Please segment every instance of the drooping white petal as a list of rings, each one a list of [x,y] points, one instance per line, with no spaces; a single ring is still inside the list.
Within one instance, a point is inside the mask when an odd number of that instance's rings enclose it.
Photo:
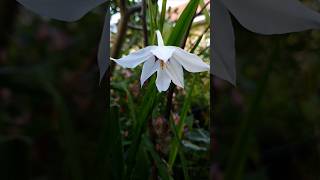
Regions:
[[[98,53],[97,57],[98,61],[98,65],[100,73],[100,81],[101,81],[106,72],[106,71],[108,68],[110,63],[108,55],[109,49],[109,37],[110,33],[108,32],[110,23],[108,16],[109,18],[108,12],[109,14],[109,9],[106,15],[102,34],[100,41]]]
[[[211,51],[212,59],[210,65],[211,66],[210,70],[211,74],[213,74],[225,80],[226,80],[235,85],[236,79],[235,55],[235,40],[234,35],[233,28],[230,15],[227,9],[221,4],[220,0],[213,0],[213,16],[211,16],[212,20],[211,20],[213,25],[212,32],[212,47]]]
[[[159,92],[160,92],[168,90],[169,86],[170,86],[171,80],[169,76],[166,71],[161,69],[160,67],[157,72],[157,74],[156,85]]]
[[[173,83],[180,87],[184,88],[184,83],[183,70],[182,65],[178,63],[175,59],[170,59],[170,60],[167,64],[165,68],[165,69],[167,72]]]
[[[142,87],[145,81],[153,74],[158,70],[160,65],[159,66],[159,61],[155,61],[155,57],[153,55],[153,58],[149,60],[146,61],[143,66],[141,75],[140,79],[141,87]]]
[[[175,48],[171,46],[157,46],[157,47],[151,50],[151,51],[157,58],[166,62],[167,62],[169,58],[171,58],[172,55],[175,50]]]
[[[265,34],[280,34],[284,33],[301,31],[309,29],[320,29],[320,14],[308,8],[301,3],[297,0],[220,0],[226,7],[235,17],[243,26],[254,32]],[[215,24],[218,26],[220,24]]]
[[[199,72],[208,71],[210,70],[210,66],[204,62],[203,63],[202,59],[197,56],[186,51],[180,48],[176,47],[176,49],[173,54],[172,58],[181,64],[184,68],[185,69],[190,72]]]
[[[158,43],[158,46],[164,46],[164,42],[160,31],[158,30],[156,30],[157,39]]]
[[[117,60],[115,60],[115,62],[125,68],[134,68],[138,65],[148,60],[150,60],[154,58],[153,56],[154,56],[151,52],[152,49],[156,47],[154,46],[148,46],[148,47],[141,49],[130,54]]]
[[[105,0],[16,0],[20,3],[26,7],[36,13],[46,17],[53,18],[58,20],[69,21],[75,21],[79,19],[92,9],[101,4],[107,1]]]

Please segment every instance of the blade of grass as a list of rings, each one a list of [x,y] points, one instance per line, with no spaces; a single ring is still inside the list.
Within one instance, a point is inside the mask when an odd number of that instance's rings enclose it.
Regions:
[[[176,126],[172,118],[170,118],[170,126],[174,134],[174,141],[175,141],[174,145],[177,145],[178,148],[177,149],[179,148],[179,156],[181,161],[183,173],[184,173],[184,178],[185,180],[189,180],[190,178],[188,174],[187,166],[183,150],[182,149],[181,139],[178,135],[178,131]],[[169,171],[171,171],[171,167],[170,169],[169,167]],[[170,165],[168,166],[170,167]]]
[[[168,39],[166,45],[179,46],[182,42],[182,41],[187,34],[186,34],[188,30],[190,25],[192,22],[198,6],[199,4],[199,0],[191,0],[185,8],[180,16]]]
[[[131,94],[129,91],[127,86],[126,85],[127,82],[122,82],[118,83],[113,83],[111,84],[112,88],[113,89],[118,90],[122,92],[124,92],[128,99],[127,99],[128,101],[127,106],[128,104],[128,108],[130,112],[131,117],[133,122],[136,123],[136,113],[135,106],[132,95]]]
[[[204,8],[203,11],[204,17],[205,15],[205,20],[208,25],[210,25],[210,15],[208,14],[210,14],[207,8]],[[202,8],[206,6],[206,4],[204,0],[201,0],[200,4]]]
[[[163,161],[162,161],[160,157],[154,149],[152,142],[150,141],[146,135],[143,135],[142,139],[144,146],[146,149],[151,155],[151,156],[155,162],[156,165],[159,172],[159,176],[164,180],[169,180],[173,179],[170,175],[168,171],[167,172],[167,168]]]
[[[180,119],[179,123],[177,127],[177,138],[180,139],[181,139],[185,122],[186,116],[187,118],[187,113],[191,104],[192,96],[193,91],[195,82],[196,82],[196,77],[198,76],[194,76],[193,79],[192,84],[189,90],[183,105],[180,115]],[[175,139],[173,140],[171,147],[171,151],[170,151],[168,164],[169,170],[172,170],[173,165],[175,161],[177,154],[179,150],[179,144],[180,142]]]
[[[147,3],[149,19],[150,31],[150,38],[151,36],[150,40],[151,44],[154,44],[155,40],[155,32],[158,28],[157,20],[157,16],[156,16],[158,11],[157,6],[158,5],[151,0],[148,0]]]
[[[121,179],[123,174],[124,168],[123,151],[122,146],[121,131],[119,121],[119,108],[114,106],[110,110],[110,115],[108,119],[106,116],[103,126],[103,130],[100,138],[100,142],[98,147],[96,160],[97,168],[97,180],[111,179],[116,180]]]
[[[137,119],[137,126],[134,130],[133,132],[135,132],[133,139],[132,144],[128,151],[127,158],[126,162],[127,166],[125,179],[130,179],[132,175],[132,171],[135,166],[136,162],[136,155],[138,151],[140,145],[141,139],[141,137],[144,132],[145,131],[147,122],[153,111],[154,107],[158,101],[160,96],[163,95],[158,93],[155,87],[155,78],[153,77],[149,84],[146,94],[143,99],[140,110],[139,115]]]
[[[159,27],[160,32],[162,33],[165,19],[166,12],[166,8],[167,0],[162,0],[162,5],[160,18]]]
[[[150,178],[150,171],[146,171],[148,168],[149,170],[152,165],[152,162],[151,164],[150,159],[146,150],[143,143],[140,144],[139,150],[137,154],[137,159],[139,159],[139,165],[134,168],[134,172],[131,178],[133,179],[131,180],[141,180],[148,179],[149,176]]]

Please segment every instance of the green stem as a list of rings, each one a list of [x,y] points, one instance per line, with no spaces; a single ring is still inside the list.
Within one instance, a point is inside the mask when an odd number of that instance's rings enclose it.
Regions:
[[[177,138],[180,139],[182,138],[183,130],[184,127],[187,114],[189,108],[191,103],[192,95],[197,76],[194,76],[191,87],[190,88],[183,106],[181,111],[179,124],[177,126]],[[179,150],[179,143],[181,142],[176,140],[178,139],[174,139],[172,145],[172,146],[169,157],[168,165],[169,171],[172,171],[173,166],[178,152]]]
[[[163,0],[162,2],[162,6],[160,20],[159,26],[161,27],[159,27],[161,34],[163,31],[164,23],[166,11],[166,8],[167,0]]]

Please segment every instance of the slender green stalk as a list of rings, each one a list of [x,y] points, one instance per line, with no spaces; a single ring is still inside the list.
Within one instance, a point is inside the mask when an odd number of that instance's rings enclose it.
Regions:
[[[181,161],[182,169],[184,174],[184,178],[185,180],[189,180],[190,178],[188,174],[188,171],[186,162],[185,158],[184,153],[181,147],[182,146],[181,139],[178,134],[178,131],[176,126],[175,123],[171,117],[170,119],[170,126],[173,132],[175,141],[177,146],[180,150],[179,151],[179,156]],[[169,170],[171,171],[171,167]],[[170,168],[170,163],[169,166]]]
[[[166,10],[166,8],[167,0],[162,0],[162,6],[160,18],[159,27],[160,32],[162,33],[164,25]]]
[[[143,135],[142,139],[143,143],[142,143],[147,151],[151,154],[151,156],[155,162],[155,164],[159,172],[159,176],[164,180],[171,180],[172,178],[168,172],[166,167],[160,156],[158,154],[154,148],[154,146],[152,142],[150,141],[146,135]]]
[[[135,167],[136,163],[136,157],[141,141],[142,134],[145,132],[146,125],[148,120],[151,115],[154,108],[162,94],[157,93],[157,91],[155,87],[155,78],[152,78],[152,79],[149,84],[148,89],[141,104],[141,109],[139,113],[139,117],[137,119],[137,125],[133,132],[135,132],[131,147],[128,151],[128,154],[126,162],[127,166],[126,170],[126,174],[123,179],[130,179],[132,175],[133,168]]]
[[[177,141],[177,139],[181,139],[183,132],[183,128],[185,124],[186,116],[187,118],[187,113],[191,104],[192,96],[193,91],[195,82],[197,76],[194,76],[192,83],[185,100],[183,106],[182,110],[180,114],[180,120],[178,125],[177,126],[177,138],[174,139],[171,146],[171,152],[170,150],[168,165],[169,171],[172,171],[172,168],[176,158],[177,154],[179,150],[179,145],[180,141]]]

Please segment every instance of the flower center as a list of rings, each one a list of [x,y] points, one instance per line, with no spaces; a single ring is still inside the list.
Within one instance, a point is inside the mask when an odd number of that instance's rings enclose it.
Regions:
[[[162,60],[160,58],[160,67],[162,70],[166,67],[166,63]]]

